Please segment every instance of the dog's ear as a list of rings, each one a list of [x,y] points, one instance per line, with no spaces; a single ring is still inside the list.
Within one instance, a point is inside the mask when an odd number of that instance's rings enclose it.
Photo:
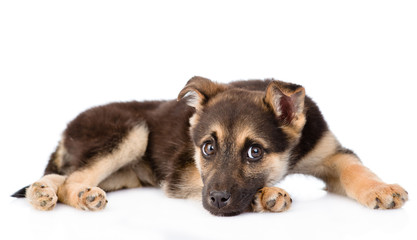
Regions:
[[[285,125],[290,125],[295,119],[299,119],[299,117],[304,115],[305,90],[302,86],[294,84],[277,81],[272,81],[268,86],[266,90],[266,94],[264,99],[265,103],[269,105],[274,111],[277,116],[281,121]]]
[[[178,96],[177,100],[179,101],[182,99],[186,100],[188,105],[193,107],[199,109],[205,104],[206,104],[209,99],[214,96],[218,93],[224,91],[227,87],[223,84],[216,83],[206,78],[195,76],[188,81],[186,85],[181,91]]]

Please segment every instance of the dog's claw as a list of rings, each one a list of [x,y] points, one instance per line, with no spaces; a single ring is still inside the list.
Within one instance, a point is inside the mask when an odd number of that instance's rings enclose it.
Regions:
[[[394,184],[393,185],[387,184],[381,184],[369,190],[368,194],[363,194],[363,198],[357,200],[364,205],[374,209],[396,209],[401,207],[408,199],[408,195],[406,191],[398,185]]]

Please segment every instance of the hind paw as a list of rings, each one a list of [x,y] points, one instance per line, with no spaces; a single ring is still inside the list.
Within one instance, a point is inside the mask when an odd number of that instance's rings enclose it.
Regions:
[[[49,186],[48,185],[41,182],[35,182],[28,188],[26,194],[26,198],[28,199],[32,206],[39,210],[52,210],[56,205],[58,198],[55,191]]]
[[[94,187],[90,188],[85,188],[81,189],[78,193],[78,208],[82,209],[83,210],[88,210],[95,211],[102,210],[106,205],[108,201],[106,199],[106,193],[101,189],[97,187]]]
[[[282,212],[287,210],[291,207],[292,200],[289,195],[285,190],[275,187],[264,187],[257,192],[254,198],[252,203],[252,207],[255,212]]]

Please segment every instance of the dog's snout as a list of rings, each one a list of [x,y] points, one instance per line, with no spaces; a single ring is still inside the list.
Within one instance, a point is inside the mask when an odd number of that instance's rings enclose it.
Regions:
[[[211,191],[209,196],[210,202],[211,205],[220,209],[221,208],[227,205],[228,205],[231,195],[230,193],[223,191]]]

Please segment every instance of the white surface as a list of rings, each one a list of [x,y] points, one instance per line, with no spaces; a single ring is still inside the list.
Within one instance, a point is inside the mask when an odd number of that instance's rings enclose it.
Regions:
[[[253,3],[242,1],[152,1],[148,3],[133,1],[0,1],[0,143],[1,159],[0,238],[61,239],[268,239],[412,239],[416,237],[417,218],[415,161],[416,127],[417,35],[416,1],[350,1],[342,3],[335,1],[257,1]],[[367,166],[388,182],[401,184],[410,194],[410,200],[403,209],[391,211],[371,211],[350,200],[321,191],[323,184],[310,177],[293,176],[279,184],[293,196],[294,203],[289,212],[278,214],[245,214],[230,218],[212,217],[198,202],[166,198],[159,189],[133,189],[108,194],[109,204],[103,212],[82,212],[63,205],[50,212],[40,212],[32,209],[25,200],[9,198],[11,193],[39,178],[66,124],[80,112],[90,107],[112,101],[166,99],[174,99],[188,79],[196,74],[223,82],[240,79],[272,77],[301,84],[320,106],[331,128],[342,143],[356,152]]]

